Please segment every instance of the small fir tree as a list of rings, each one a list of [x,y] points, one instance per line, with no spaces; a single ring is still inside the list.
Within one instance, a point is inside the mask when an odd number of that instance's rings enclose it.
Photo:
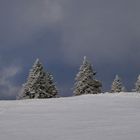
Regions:
[[[132,90],[139,93],[140,93],[140,75],[139,75],[135,84],[135,89]]]
[[[76,79],[76,82],[74,86],[74,95],[90,94],[96,94],[101,92],[101,88],[102,86],[101,82],[95,79],[96,72],[93,71],[92,66],[89,62],[85,56],[84,59],[83,63],[80,68],[79,72],[76,76],[75,81]]]
[[[31,70],[30,71],[27,81],[23,86],[23,87],[19,96],[18,99],[24,99],[41,98],[49,98],[56,97],[58,96],[58,92],[56,87],[54,83],[53,82],[53,78],[51,74],[45,72],[42,64],[40,63],[39,59],[37,59],[34,64]]]
[[[122,86],[122,82],[120,77],[117,75],[116,75],[111,87],[111,91],[112,93],[119,92],[123,92],[125,89],[126,88]]]

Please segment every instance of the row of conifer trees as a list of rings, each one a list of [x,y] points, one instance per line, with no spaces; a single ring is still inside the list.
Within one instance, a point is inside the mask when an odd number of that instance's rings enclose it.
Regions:
[[[32,68],[29,73],[29,75],[27,81],[23,86],[21,91],[17,98],[18,99],[24,99],[43,98],[54,98],[59,97],[58,90],[53,79],[53,77],[50,73],[45,71],[41,62],[37,59],[34,64]],[[74,95],[91,94],[96,94],[101,93],[102,84],[101,81],[95,79],[96,72],[93,69],[91,63],[86,59],[88,58],[84,57],[83,63],[80,68],[78,74],[76,75],[75,82],[73,90]],[[112,93],[125,91],[125,89],[122,84],[121,79],[117,74],[111,86],[111,91]],[[139,92],[140,92],[140,77],[139,75],[137,82],[136,80],[135,89],[132,91]]]

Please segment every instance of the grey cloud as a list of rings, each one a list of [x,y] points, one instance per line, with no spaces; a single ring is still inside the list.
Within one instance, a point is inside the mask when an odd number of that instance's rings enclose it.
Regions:
[[[73,64],[73,62],[78,63],[83,55],[87,55],[90,57],[94,57],[95,61],[99,59],[114,59],[114,61],[119,61],[131,52],[132,49],[137,49],[138,47],[140,31],[139,22],[140,24],[139,15],[140,10],[138,6],[140,2],[136,0],[130,1],[132,0],[105,0],[107,1],[101,0],[81,0],[77,1],[73,0],[27,0],[21,1],[19,0],[7,1],[2,0],[0,3],[1,14],[0,15],[2,23],[0,23],[1,33],[0,32],[1,37],[0,46],[5,48],[7,47],[26,47],[27,42],[35,41],[37,36],[43,32],[41,31],[53,30],[59,30],[60,34],[59,40],[61,45],[58,49],[66,63]],[[50,45],[48,49],[46,45],[47,50],[52,50]],[[53,51],[54,49],[52,45]],[[54,47],[57,48],[57,46]]]
[[[63,44],[62,50],[65,55],[67,61],[68,59],[73,65],[73,62],[79,61],[80,56],[87,55],[94,58],[98,61],[101,61],[98,59],[107,59],[107,60],[111,59],[118,62],[122,59],[128,59],[129,54],[134,52],[133,57],[135,57],[135,49],[140,51],[139,46],[139,42],[140,26],[137,25],[140,23],[139,15],[139,11],[140,11],[138,6],[140,2],[135,0],[133,1],[126,1],[122,0],[114,1],[109,0],[105,1],[101,0],[97,0],[91,1],[91,0],[76,2],[72,0],[69,5],[69,8],[65,9],[64,29]]]
[[[14,76],[15,76],[21,71],[21,67],[20,66],[10,65],[12,66],[4,67],[4,68],[0,70],[0,98],[7,99],[12,98],[10,99],[14,98],[15,98],[15,97],[19,91],[20,90],[20,86],[16,85],[11,81]]]
[[[7,43],[9,46],[9,44],[14,47],[20,47],[20,44],[24,43],[33,39],[37,32],[38,32],[44,28],[51,28],[55,26],[57,23],[58,25],[61,19],[62,19],[63,15],[61,8],[60,2],[55,0],[39,0],[41,1],[35,0],[28,0],[20,1],[22,0],[5,1],[1,0],[3,1],[0,1],[0,7],[1,11],[0,14],[0,18],[2,22],[0,24],[1,34],[0,32],[1,38],[1,42],[5,42],[0,46],[2,47],[6,47]],[[6,46],[5,44],[6,42]]]

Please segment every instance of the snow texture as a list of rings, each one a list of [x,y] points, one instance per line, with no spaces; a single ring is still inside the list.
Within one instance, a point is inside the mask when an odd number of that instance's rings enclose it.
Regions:
[[[107,93],[105,94],[90,95],[86,95],[64,98],[42,99],[43,100],[35,99],[24,100],[10,101],[0,101],[0,139],[3,140],[140,140],[140,94],[136,93],[119,93],[115,94]]]
[[[82,64],[78,73],[76,76],[75,80],[76,80],[74,87],[74,93],[75,95],[90,94],[94,94],[101,93],[101,86],[102,86],[101,82],[95,79],[96,72],[94,72],[92,66],[85,56],[83,62],[83,64]]]

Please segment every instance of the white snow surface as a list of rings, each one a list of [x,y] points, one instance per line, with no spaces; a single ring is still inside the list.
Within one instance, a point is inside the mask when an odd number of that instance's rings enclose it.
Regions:
[[[140,140],[140,94],[134,93],[121,93],[117,94],[105,93],[107,94],[91,95],[86,95],[74,97],[61,98],[49,99],[34,99],[30,100],[8,101],[0,101],[0,140]]]

